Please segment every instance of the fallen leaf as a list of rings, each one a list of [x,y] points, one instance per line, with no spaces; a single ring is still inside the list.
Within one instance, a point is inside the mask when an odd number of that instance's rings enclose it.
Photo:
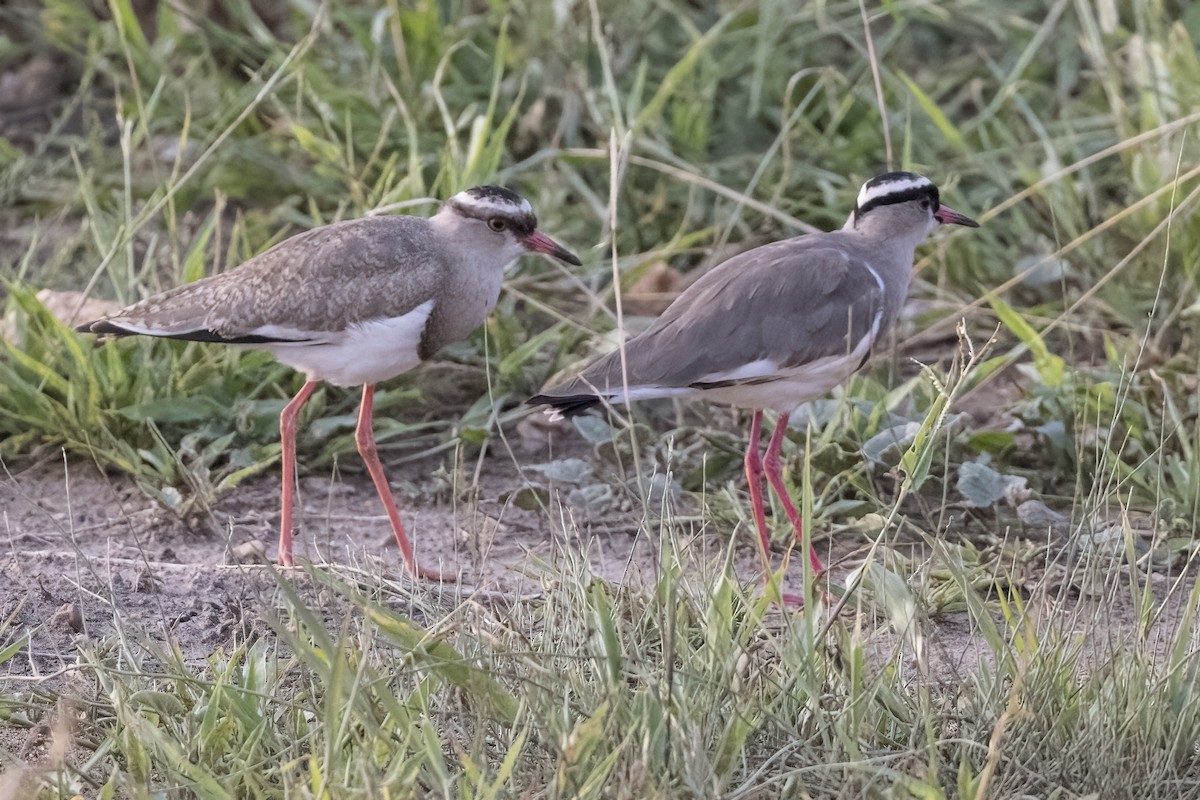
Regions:
[[[627,314],[643,316],[658,316],[679,296],[682,274],[664,261],[659,261],[648,267],[643,275],[629,287],[622,297],[623,309]]]
[[[1021,494],[1028,495],[1027,482],[1025,478],[1005,475],[995,470],[981,460],[963,463],[959,468],[956,488],[965,499],[965,506],[981,508],[989,507],[1003,499],[1022,499]]]

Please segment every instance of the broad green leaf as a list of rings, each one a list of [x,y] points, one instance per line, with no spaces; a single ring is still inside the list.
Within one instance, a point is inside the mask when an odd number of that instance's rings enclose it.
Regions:
[[[1065,361],[1060,357],[1052,354],[1041,337],[1035,330],[1015,309],[998,297],[992,296],[989,301],[1000,320],[1029,350],[1040,378],[1048,387],[1057,387],[1062,385],[1065,379],[1066,367]]]
[[[897,73],[914,97],[948,143],[958,150],[963,151],[967,150],[966,144],[960,131],[953,125],[945,114],[929,96],[917,85],[915,81],[902,71]]]

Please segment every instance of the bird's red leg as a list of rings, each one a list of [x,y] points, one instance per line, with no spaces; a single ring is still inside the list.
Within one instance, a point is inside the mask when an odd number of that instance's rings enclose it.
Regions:
[[[792,525],[798,542],[803,542],[803,523],[799,514],[789,496],[782,474],[781,447],[788,426],[789,414],[781,414],[767,448],[763,463],[763,467],[768,481],[779,498]],[[810,545],[809,557],[814,574],[822,574],[825,568],[814,547]]]
[[[411,546],[408,540],[378,455],[373,433],[373,406],[374,384],[366,384],[363,388],[362,398],[356,432],[356,441],[358,450],[366,465],[389,519],[408,572],[415,578],[444,582],[457,582],[457,576],[418,566]]]
[[[762,481],[764,474],[763,462],[759,454],[759,441],[761,437],[762,410],[755,410],[752,417],[747,448],[745,454],[745,470],[750,494],[752,515],[760,540],[760,551],[765,575],[769,576],[771,571],[769,537],[766,524]]]
[[[294,565],[292,553],[292,543],[294,531],[293,516],[296,475],[296,437],[297,419],[302,407],[318,385],[317,381],[308,380],[281,412],[280,421],[282,456],[282,489],[281,522],[278,562],[281,566],[290,567]]]

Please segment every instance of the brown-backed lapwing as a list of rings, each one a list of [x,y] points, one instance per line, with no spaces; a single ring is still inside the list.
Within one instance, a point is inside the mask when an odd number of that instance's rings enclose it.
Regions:
[[[294,236],[232,270],[148,297],[112,316],[82,325],[77,330],[99,334],[148,336],[254,346],[269,350],[277,360],[307,375],[307,382],[284,408],[280,418],[283,469],[279,564],[293,565],[296,422],[301,408],[321,381],[341,386],[363,386],[356,436],[357,446],[384,506],[408,570],[413,576],[450,580],[455,577],[419,567],[403,527],[374,443],[372,425],[374,384],[415,368],[446,344],[464,338],[480,325],[496,305],[505,268],[526,252],[545,253],[575,266],[578,258],[540,231],[529,202],[507,188],[481,185],[452,196],[433,217],[379,216],[334,223]]]

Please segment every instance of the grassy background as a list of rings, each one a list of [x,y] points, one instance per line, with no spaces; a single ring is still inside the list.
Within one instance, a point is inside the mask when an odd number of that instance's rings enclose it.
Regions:
[[[301,380],[258,354],[140,340],[92,350],[37,303],[37,288],[76,289],[122,301],[234,265],[297,230],[485,182],[506,182],[531,199],[544,229],[580,253],[586,266],[568,273],[543,260],[523,259],[486,330],[452,349],[460,395],[447,404],[420,375],[398,378],[379,396],[380,436],[395,454],[452,441],[485,443],[551,375],[586,360],[596,336],[614,329],[614,274],[626,290],[663,262],[686,275],[735,248],[842,223],[859,183],[885,168],[915,168],[937,181],[948,203],[986,224],[927,246],[895,347],[834,400],[818,404],[787,450],[817,532],[850,519],[882,532],[850,610],[829,624],[817,608],[764,625],[768,605],[732,582],[695,594],[671,571],[646,595],[591,581],[585,569],[497,621],[471,605],[449,609],[423,597],[426,630],[391,611],[389,584],[332,586],[364,613],[335,637],[293,596],[274,643],[246,642],[198,667],[143,642],[120,670],[98,650],[80,651],[104,698],[88,713],[90,768],[39,772],[45,797],[82,788],[110,796],[251,796],[732,796],[1198,796],[1200,776],[1190,580],[1200,502],[1196,325],[1200,260],[1200,7],[1182,2],[937,3],[427,2],[322,5],[220,1],[153,14],[125,0],[104,7],[50,0],[5,7],[0,64],[35,96],[7,102],[0,142],[0,274],[6,279],[6,342],[0,361],[0,454],[12,465],[59,449],[129,475],[163,503],[186,515],[277,460],[277,412]],[[642,469],[670,468],[691,491],[704,453],[708,480],[736,480],[740,427],[726,411],[639,411]],[[1026,609],[1029,574],[1065,570],[1063,595],[1098,581],[1100,606],[1119,595],[1133,604],[1131,645],[1095,665],[1083,638]],[[867,659],[873,634],[892,628],[918,654],[935,611],[964,612],[989,652],[984,665],[949,682]],[[303,444],[311,464],[351,451],[353,393],[319,394]],[[1024,542],[1002,492],[1023,487],[1067,520],[1066,546],[1029,524]],[[34,720],[54,698],[6,691],[8,716]],[[706,500],[718,522],[744,518],[744,498],[716,492]],[[931,546],[915,561],[890,545],[899,530]],[[1168,647],[1151,650],[1147,632],[1173,607]],[[667,516],[652,535],[676,536],[679,523]],[[1167,596],[1150,590],[1153,575],[1169,576]],[[959,322],[977,357],[959,350]]]

